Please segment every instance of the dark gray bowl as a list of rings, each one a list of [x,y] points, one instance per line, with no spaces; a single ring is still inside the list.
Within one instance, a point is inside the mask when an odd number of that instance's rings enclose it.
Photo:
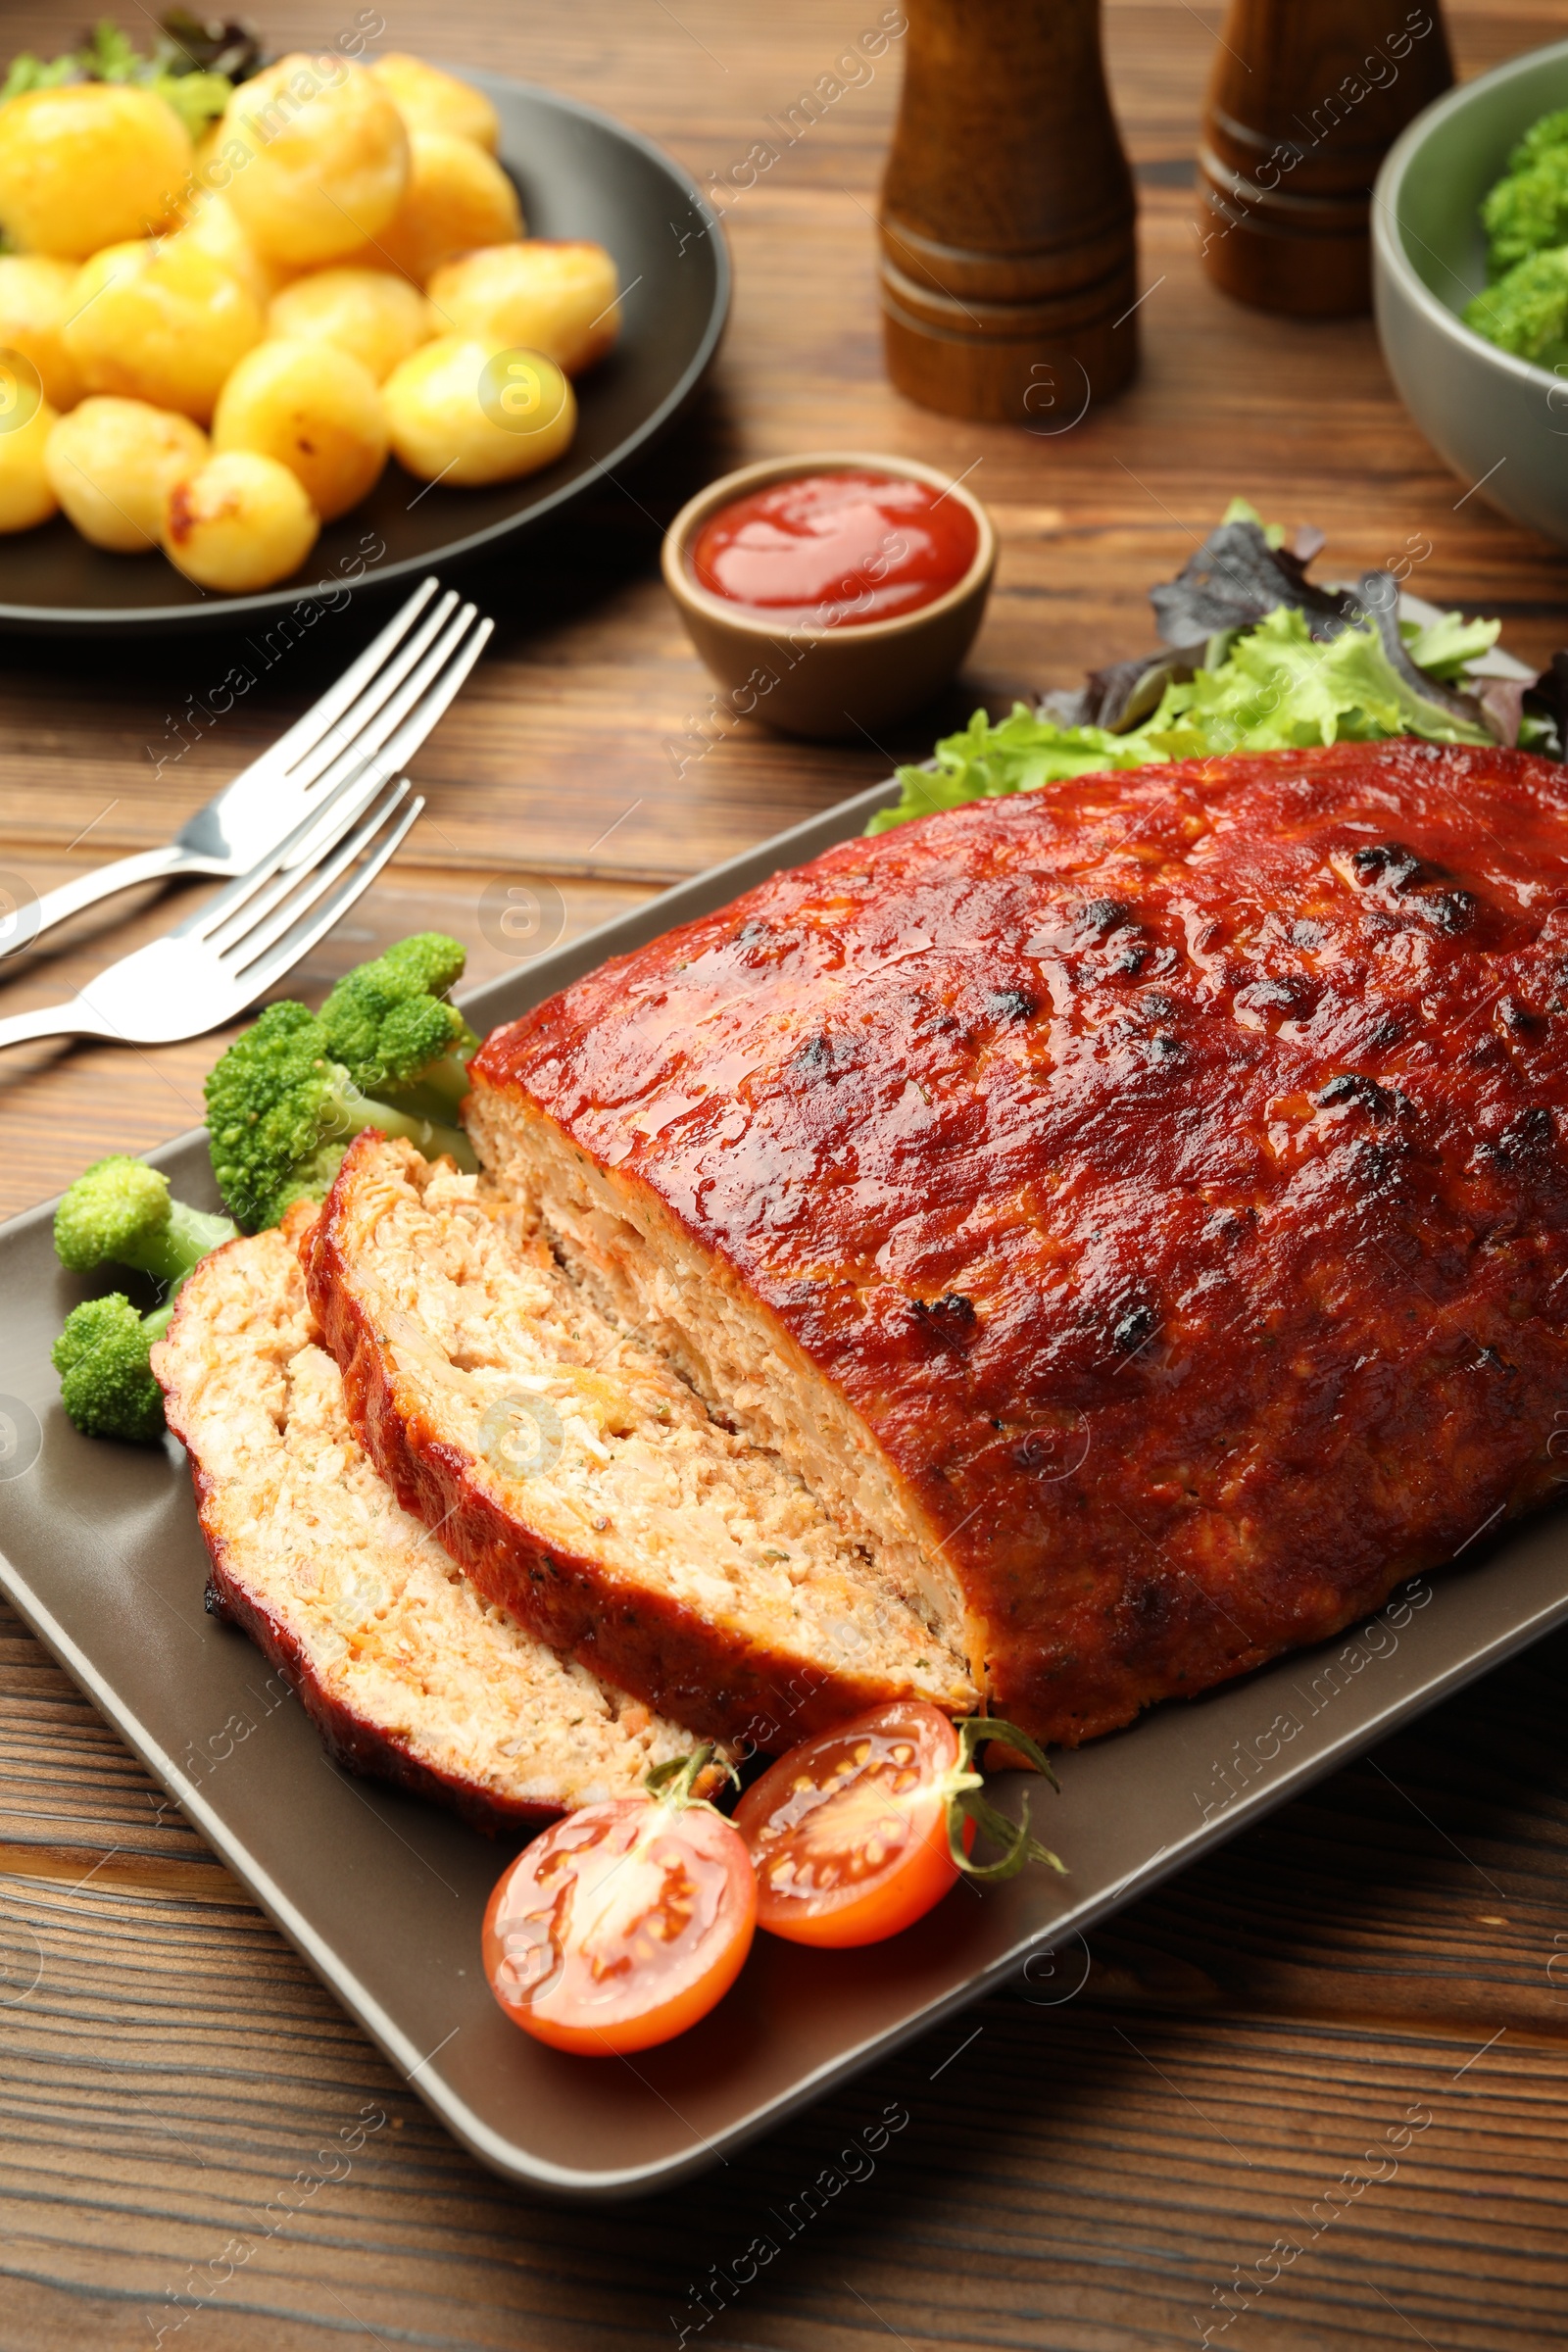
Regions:
[[[1441,98],[1411,123],[1385,159],[1373,195],[1374,299],[1383,350],[1397,390],[1418,425],[1461,480],[1517,521],[1568,546],[1568,380],[1498,350],[1464,324],[1458,313],[1486,285],[1485,243],[1478,209],[1520,134],[1541,115],[1568,105],[1568,40],[1523,55]]]
[[[300,575],[264,593],[233,597],[210,596],[178,574],[160,553],[126,557],[95,549],[61,516],[36,530],[0,539],[0,627],[59,634],[122,635],[241,624],[358,580],[378,586],[448,571],[465,555],[526,531],[592,492],[666,430],[693,397],[716,350],[729,303],[730,272],[721,230],[683,171],[643,136],[578,101],[464,67],[456,70],[491,96],[502,122],[501,158],[518,187],[530,235],[599,240],[614,256],[623,289],[623,327],[616,349],[578,385],[580,424],[571,447],[555,465],[521,480],[466,490],[416,483],[393,461],[367,501],[326,526]]]

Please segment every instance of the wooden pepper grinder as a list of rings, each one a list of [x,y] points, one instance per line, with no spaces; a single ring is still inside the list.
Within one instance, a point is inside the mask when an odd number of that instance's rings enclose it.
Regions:
[[[1255,307],[1304,317],[1355,314],[1371,309],[1370,194],[1382,157],[1404,125],[1454,79],[1440,0],[1232,0],[1210,80],[1199,165],[1203,267],[1223,290]]]
[[[1101,47],[1099,0],[905,0],[908,24],[902,103],[881,195],[882,283],[888,373],[898,389],[920,404],[955,416],[1015,422],[1045,434],[1067,428],[1094,400],[1116,392],[1134,372],[1137,361],[1135,194],[1106,92]]]

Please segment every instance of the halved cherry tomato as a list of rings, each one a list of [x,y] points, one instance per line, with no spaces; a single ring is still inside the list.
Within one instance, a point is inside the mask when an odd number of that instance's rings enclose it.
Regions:
[[[591,1803],[551,1826],[523,1851],[496,1885],[482,1927],[485,1971],[499,2003],[523,2031],[559,2048],[596,2055],[621,2054],[652,2046],[682,2033],[716,2004],[740,1971],[754,1936],[758,1889],[747,1847],[728,1820],[686,1793],[709,1752],[704,1750],[663,1792]]]
[[[956,1726],[932,1704],[912,1701],[888,1703],[804,1744],[774,1764],[740,1798],[734,1817],[755,1864],[759,1886],[758,1924],[777,1936],[803,1943],[840,1947],[869,1943],[897,1934],[932,1908],[953,1886],[973,1843],[977,1818],[1004,1846],[1003,1861],[974,1871],[979,1878],[1010,1875],[1027,1858],[1054,1860],[1027,1835],[1027,1824],[1010,1824],[980,1798],[981,1777],[969,1767],[975,1738],[1008,1738],[1049,1773],[1045,1758],[1025,1736],[999,1722]]]

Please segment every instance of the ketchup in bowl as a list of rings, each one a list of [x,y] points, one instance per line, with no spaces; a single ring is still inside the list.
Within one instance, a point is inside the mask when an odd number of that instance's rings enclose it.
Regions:
[[[700,529],[691,550],[697,583],[713,595],[790,624],[836,629],[885,620],[933,603],[958,584],[974,562],[979,538],[973,515],[961,502],[916,479],[862,470],[841,470],[789,477],[718,510]]]

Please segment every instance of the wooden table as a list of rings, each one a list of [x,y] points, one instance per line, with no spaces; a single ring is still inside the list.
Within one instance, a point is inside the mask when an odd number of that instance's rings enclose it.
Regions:
[[[1368,2345],[1513,2352],[1568,2342],[1568,1765],[1561,1737],[1568,1640],[1546,1644],[1116,1921],[1050,2003],[1004,1995],[681,2195],[597,2215],[540,2208],[480,2171],[427,2116],[13,1619],[0,1636],[0,2345],[284,2352],[336,2340],[562,2352],[687,2342],[836,2352],[882,2343],[1112,2352],[1211,2340],[1250,2352]],[[897,85],[896,52],[726,211],[739,286],[729,338],[700,414],[632,482],[568,530],[478,575],[499,626],[495,649],[415,767],[430,806],[387,883],[306,977],[306,994],[379,938],[434,921],[473,941],[475,976],[504,968],[477,929],[477,897],[496,876],[551,879],[577,929],[884,774],[882,749],[804,750],[743,723],[680,766],[710,691],[656,579],[658,531],[692,486],[743,459],[831,445],[908,452],[964,473],[995,514],[1004,544],[998,591],[964,684],[885,750],[921,755],[943,723],[1152,641],[1144,587],[1172,571],[1237,490],[1278,518],[1321,523],[1341,571],[1415,553],[1419,592],[1505,616],[1509,644],[1538,660],[1568,635],[1564,565],[1450,479],[1395,401],[1368,322],[1301,326],[1232,309],[1198,272],[1189,157],[1218,12],[1178,0],[1110,0],[1113,87],[1142,188],[1145,369],[1133,393],[1056,438],[948,422],[900,404],[881,376],[870,216]],[[0,644],[0,865],[41,889],[86,862],[160,839],[306,703],[366,628],[361,612],[328,623],[208,739],[153,776],[187,696],[225,663],[196,640],[148,649]],[[670,148],[703,184],[724,174],[880,12],[846,0],[387,0],[389,42],[548,82],[612,109]],[[24,1048],[0,1070],[0,1209],[28,1205],[107,1149],[142,1149],[196,1121],[211,1041],[153,1054]],[[97,920],[8,983],[5,1009],[45,1000],[170,917],[169,903]],[[1568,32],[1568,6],[1475,0],[1452,13],[1465,73]],[[39,5],[0,10],[5,50],[62,38],[75,18]],[[293,0],[263,12],[278,47],[318,39],[338,24]],[[790,2241],[772,2219],[827,2169],[831,2202]],[[909,2118],[875,2162],[844,2151],[891,2104]],[[368,2134],[350,2164],[317,2154],[364,2114]],[[289,2187],[300,2218],[262,2242],[262,2210]],[[760,2233],[783,2249],[733,2284]]]

